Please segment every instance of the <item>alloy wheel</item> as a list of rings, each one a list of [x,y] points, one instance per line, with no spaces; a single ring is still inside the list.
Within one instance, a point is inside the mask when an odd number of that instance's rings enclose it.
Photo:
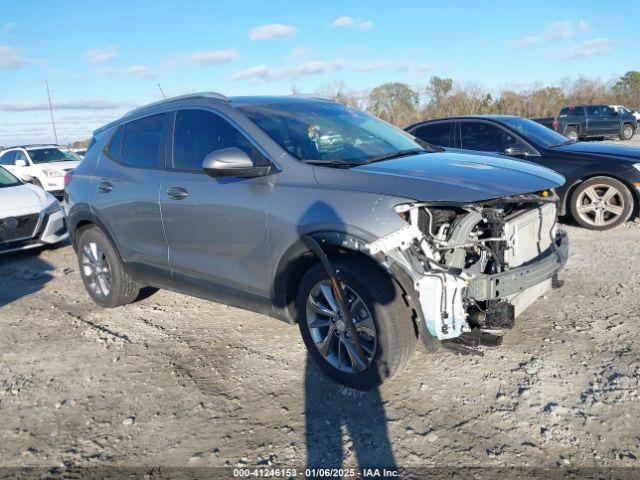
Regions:
[[[346,303],[355,326],[366,358],[362,358],[356,350],[354,341],[351,337],[332,287],[329,280],[323,280],[315,285],[309,293],[306,304],[306,319],[311,337],[318,351],[328,363],[338,370],[347,373],[357,373],[366,369],[374,359],[377,348],[377,334],[372,315],[363,300],[347,285],[342,283],[346,296]]]
[[[631,139],[633,137],[634,131],[632,126],[628,125],[626,125],[623,129],[623,138],[627,140]]]
[[[96,242],[90,242],[83,245],[82,252],[82,273],[87,279],[88,286],[97,297],[106,297],[110,294],[112,286],[112,274],[111,267],[105,252]]]
[[[599,227],[607,226],[615,222],[623,215],[625,208],[625,201],[621,192],[613,186],[604,184],[595,184],[584,189],[578,196],[576,202],[576,210],[581,219],[588,224]]]

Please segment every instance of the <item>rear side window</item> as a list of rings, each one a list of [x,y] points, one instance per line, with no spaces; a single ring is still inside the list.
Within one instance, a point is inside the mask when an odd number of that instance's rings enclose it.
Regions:
[[[242,133],[227,121],[218,115],[207,111],[195,110],[181,110],[177,112],[175,124],[174,143],[174,153],[173,166],[177,169],[202,171],[203,162],[206,155],[217,150],[234,147],[241,149],[259,165],[266,164],[267,160]]]
[[[600,106],[587,106],[586,109],[588,115],[602,115],[602,107]]]
[[[585,114],[585,112],[584,107],[575,107],[572,112],[572,115],[575,116],[584,116]]]
[[[16,151],[11,151],[6,153],[0,157],[0,165],[14,165]]]
[[[165,114],[160,114],[147,117],[127,123],[124,127],[120,160],[124,164],[135,167],[152,168],[158,168],[163,150],[162,134],[166,116]]]
[[[416,128],[413,132],[414,136],[431,144],[443,147],[453,147],[453,136],[452,132],[454,123],[450,122],[441,122],[439,123],[429,124]]]
[[[569,108],[565,107],[566,108],[562,108],[559,114],[559,116],[567,116],[569,112]]]

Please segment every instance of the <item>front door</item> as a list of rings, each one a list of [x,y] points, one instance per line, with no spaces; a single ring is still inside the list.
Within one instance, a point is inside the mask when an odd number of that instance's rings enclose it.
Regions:
[[[189,284],[196,294],[206,292],[224,301],[228,300],[224,292],[233,296],[240,292],[263,298],[269,297],[267,266],[268,247],[266,207],[271,188],[269,177],[255,178],[212,178],[203,171],[202,167],[205,156],[215,150],[233,147],[240,148],[254,158],[261,155],[247,138],[228,121],[212,111],[199,109],[187,109],[176,112],[172,161],[164,176],[160,190],[162,216],[169,247],[169,259],[174,280],[180,290]],[[268,161],[263,157],[257,161]]]

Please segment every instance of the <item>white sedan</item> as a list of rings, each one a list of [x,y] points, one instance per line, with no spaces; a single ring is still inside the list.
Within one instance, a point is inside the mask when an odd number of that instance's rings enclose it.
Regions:
[[[23,179],[27,176],[33,178],[33,183],[48,192],[61,196],[64,188],[64,176],[66,172],[75,169],[83,159],[69,149],[55,145],[25,145],[8,148],[0,153],[0,165],[10,171],[19,178]]]
[[[64,241],[68,238],[68,232],[66,218],[59,202],[53,195],[36,186],[24,183],[2,167],[0,167],[0,254],[48,245]]]

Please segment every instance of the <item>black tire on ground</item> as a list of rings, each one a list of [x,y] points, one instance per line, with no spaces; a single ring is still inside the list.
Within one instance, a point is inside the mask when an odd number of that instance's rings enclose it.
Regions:
[[[573,126],[570,126],[565,129],[564,136],[571,140],[575,140],[575,141],[579,140],[579,131],[577,127]]]
[[[105,234],[97,226],[92,226],[81,231],[77,243],[77,254],[80,273],[87,291],[94,302],[99,305],[106,308],[112,308],[131,303],[137,298],[140,292],[142,285],[133,280],[126,272],[118,254]],[[91,248],[91,244],[95,244],[103,253],[111,272],[110,292],[106,295],[99,295],[90,287],[90,278],[85,272],[85,268],[83,265],[83,253],[86,248]]]
[[[629,124],[623,124],[619,133],[619,136],[620,140],[626,141],[632,139],[635,133],[633,125]]]
[[[579,184],[572,194],[569,200],[570,204],[570,211],[573,218],[579,225],[588,229],[595,230],[606,230],[614,228],[626,222],[634,211],[635,203],[633,194],[623,183],[613,178],[604,176],[597,176],[589,179]],[[585,220],[580,214],[578,210],[581,200],[589,204],[589,200],[584,198],[585,191],[593,186],[596,191],[603,191],[607,187],[611,187],[618,191],[620,195],[609,201],[609,203],[615,206],[620,212],[619,216],[603,226],[595,224],[595,213],[593,216],[594,222],[588,221],[592,218],[592,214],[585,215],[589,220]]]
[[[377,340],[377,347],[372,360],[364,370],[357,372],[344,372],[330,364],[321,354],[315,344],[307,321],[307,301],[314,287],[320,282],[328,280],[328,275],[320,263],[316,264],[307,271],[299,285],[296,301],[297,321],[304,341],[311,357],[318,366],[334,380],[351,388],[367,390],[377,387],[403,369],[415,353],[416,340],[411,311],[406,304],[399,287],[388,275],[378,268],[359,259],[347,258],[332,258],[331,263],[338,272],[340,280],[361,298],[370,313],[376,328]]]

